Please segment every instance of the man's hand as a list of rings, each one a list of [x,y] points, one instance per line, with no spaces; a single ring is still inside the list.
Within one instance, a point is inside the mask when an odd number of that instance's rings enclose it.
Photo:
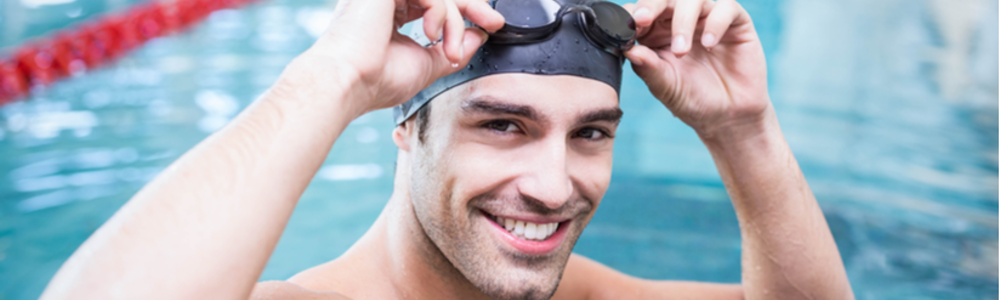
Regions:
[[[331,29],[314,46],[293,61],[275,85],[225,127],[183,155],[132,198],[73,254],[48,285],[41,299],[248,299],[300,196],[326,158],[337,138],[354,118],[370,110],[398,105],[439,77],[460,69],[486,38],[480,30],[465,30],[463,16],[490,31],[503,26],[503,18],[482,0],[340,0]],[[424,29],[432,39],[443,38],[443,43],[425,48],[395,31],[400,25],[424,16]]]
[[[353,117],[372,110],[395,106],[404,102],[438,78],[458,70],[464,66],[488,36],[477,28],[466,29],[463,17],[489,31],[496,31],[504,25],[504,19],[483,0],[343,0],[338,3],[333,22],[327,32],[307,51],[293,62],[279,83],[279,87],[295,89],[330,89],[334,91],[347,91],[349,104]],[[422,17],[425,34],[432,40],[441,42],[429,47],[424,47],[396,31],[400,26]],[[317,90],[319,95],[328,94]]]
[[[626,53],[637,74],[644,79],[653,94],[674,114],[697,132],[710,152],[735,208],[741,229],[742,255],[742,294],[732,298],[759,299],[854,299],[839,253],[822,212],[782,134],[767,92],[765,56],[749,15],[735,0],[640,0],[636,5],[625,5],[636,21],[639,44]],[[648,289],[655,290],[656,285],[648,285]]]
[[[646,83],[650,90],[672,113],[694,129],[702,137],[713,136],[734,126],[756,126],[763,122],[770,103],[767,91],[765,56],[749,14],[734,0],[641,0],[634,4],[628,4],[624,7],[632,13],[636,23],[639,44],[626,54],[636,72]]]

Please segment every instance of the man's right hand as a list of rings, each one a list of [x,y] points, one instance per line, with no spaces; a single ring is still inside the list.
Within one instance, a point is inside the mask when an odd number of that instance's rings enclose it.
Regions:
[[[331,29],[285,70],[277,83],[229,124],[186,153],[149,183],[85,242],[59,270],[40,298],[45,299],[247,299],[261,274],[300,197],[328,155],[333,144],[352,119],[368,111],[398,105],[441,76],[460,69],[486,39],[479,29],[465,29],[463,16],[488,30],[499,30],[504,19],[481,0],[340,0]],[[400,25],[424,16],[425,32],[433,39],[443,36],[443,43],[425,48],[395,31]]]
[[[341,0],[338,4],[331,26],[317,42],[291,64],[274,87],[295,93],[308,92],[307,97],[299,98],[320,101],[332,101],[335,95],[345,95],[341,108],[347,109],[352,119],[369,111],[399,105],[439,78],[465,67],[469,59],[486,40],[487,34],[476,28],[466,28],[463,17],[490,32],[498,30],[504,25],[504,18],[483,0]],[[425,34],[432,40],[443,41],[425,48],[406,36],[397,32],[398,27],[422,17]]]

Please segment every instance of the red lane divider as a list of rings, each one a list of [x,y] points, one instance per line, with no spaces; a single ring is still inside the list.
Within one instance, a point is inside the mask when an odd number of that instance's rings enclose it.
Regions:
[[[112,61],[127,52],[136,48],[151,39],[180,31],[203,19],[213,11],[237,6],[256,0],[180,0],[164,1],[154,0],[136,6],[121,13],[106,15],[96,20],[86,22],[78,27],[64,30],[52,37],[33,41],[14,50],[11,57],[0,58],[0,106],[28,96],[32,86],[49,85],[64,77],[78,75]]]

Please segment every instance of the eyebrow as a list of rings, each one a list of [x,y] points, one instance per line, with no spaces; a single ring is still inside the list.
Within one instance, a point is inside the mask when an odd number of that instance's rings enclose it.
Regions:
[[[463,111],[499,115],[513,115],[520,116],[533,121],[542,122],[546,121],[544,117],[535,111],[532,107],[525,105],[519,105],[507,103],[488,97],[480,97],[467,100],[463,103],[462,107]],[[578,118],[576,123],[581,124],[602,121],[618,124],[623,115],[623,111],[619,107],[596,110],[586,114]]]
[[[582,124],[600,121],[605,121],[616,124],[618,123],[623,115],[623,111],[619,108],[611,108],[603,109],[591,112],[577,119],[577,123]]]
[[[463,103],[462,108],[465,111],[469,112],[484,113],[498,115],[513,115],[523,117],[530,120],[537,121],[545,121],[545,119],[530,106],[505,103],[489,97],[481,97],[468,100]]]

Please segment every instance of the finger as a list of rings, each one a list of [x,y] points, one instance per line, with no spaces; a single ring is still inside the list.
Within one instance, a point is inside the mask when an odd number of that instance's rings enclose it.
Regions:
[[[672,4],[675,0],[639,0],[635,5],[635,9],[633,14],[633,18],[638,28],[639,27],[648,27],[652,25],[655,20],[668,6],[668,4]]]
[[[631,62],[636,73],[645,79],[645,75],[652,75],[646,73],[660,69],[663,60],[650,48],[644,45],[635,45],[634,47],[625,53],[626,58]]]
[[[422,0],[418,3],[426,10],[423,16],[423,23],[425,34],[431,42],[437,41],[443,38],[443,27],[446,22],[447,8],[443,0]]]
[[[459,63],[463,58],[463,42],[465,23],[462,16],[453,0],[444,0],[447,10],[446,23],[444,29],[444,43],[445,51],[450,61],[454,63]]]
[[[427,9],[419,6],[413,5],[408,4],[410,3],[403,3],[401,7],[397,6],[397,21],[398,19],[397,27],[400,27],[415,20],[422,18],[425,13]]]
[[[675,58],[668,53],[666,58],[661,57],[655,51],[644,45],[637,45],[625,53],[626,57],[632,62],[632,67],[636,74],[644,81],[656,98],[665,99],[673,99],[677,97],[667,97],[667,91],[674,90],[671,88],[677,85],[676,81],[679,77],[671,63]],[[669,107],[670,103],[665,103]]]
[[[628,3],[623,5],[623,8],[631,14],[634,22],[635,18],[635,14],[636,4],[632,3]],[[636,26],[635,31],[636,29],[636,36],[642,36],[645,32],[646,27]]]
[[[714,8],[705,20],[704,30],[701,38],[701,42],[704,47],[709,50],[719,43],[731,26],[744,24],[749,21],[749,16],[736,0],[719,0]]]
[[[635,10],[636,6],[634,3],[626,3],[628,4],[624,4],[622,7],[631,14],[633,14]]]
[[[700,17],[703,5],[705,0],[679,0],[674,8],[671,26],[672,35],[671,40],[671,50],[676,56],[681,56],[689,52],[692,44],[694,31]]]
[[[465,67],[471,58],[479,48],[487,40],[488,36],[485,32],[477,28],[466,28],[463,33],[463,44],[461,48],[465,51],[462,55],[463,59],[456,63],[450,60],[445,53],[443,46],[440,44],[425,48],[430,58],[431,66],[426,69],[431,70],[430,75],[425,85],[428,85],[438,78],[448,75]]]
[[[455,2],[463,16],[470,21],[484,29],[488,32],[495,32],[500,29],[501,29],[505,21],[503,16],[495,10],[486,2],[482,0],[456,0]]]

